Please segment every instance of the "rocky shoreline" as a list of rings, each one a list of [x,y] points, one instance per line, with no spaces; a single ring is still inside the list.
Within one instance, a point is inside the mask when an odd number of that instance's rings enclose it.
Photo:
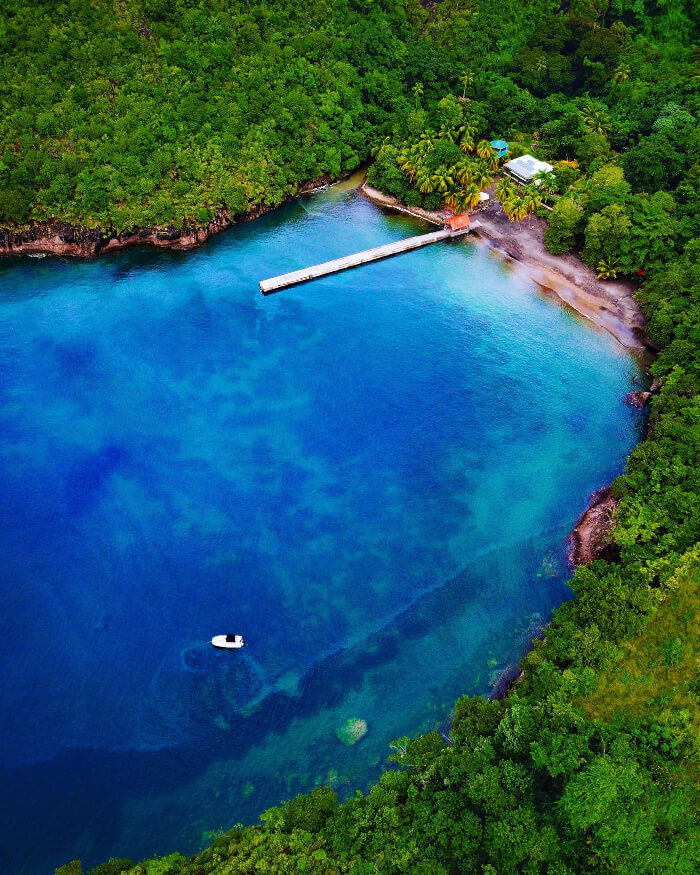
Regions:
[[[410,207],[398,201],[395,197],[388,195],[373,187],[365,179],[358,187],[359,192],[373,203],[379,206],[424,220],[436,225],[442,226],[450,214],[445,210],[435,211],[431,211],[418,207]]]
[[[280,205],[270,206],[263,204],[254,205],[247,211],[233,215],[224,209],[219,209],[213,219],[203,226],[184,222],[180,227],[169,226],[165,227],[139,228],[119,233],[112,229],[90,228],[78,226],[56,219],[32,222],[25,228],[14,230],[0,228],[0,255],[49,255],[88,258],[140,245],[176,250],[190,250],[202,245],[216,234],[232,226],[256,219],[301,196],[311,194],[314,190],[331,182],[330,177],[322,177],[299,185],[296,195],[286,196]]]
[[[610,539],[614,525],[614,515],[617,509],[618,502],[609,486],[593,493],[588,507],[579,518],[569,538],[569,561],[571,566],[575,567],[601,558],[614,561],[619,555],[619,547]]]

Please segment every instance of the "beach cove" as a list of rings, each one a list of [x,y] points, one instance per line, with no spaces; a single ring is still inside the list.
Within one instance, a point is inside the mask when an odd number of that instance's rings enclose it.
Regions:
[[[638,362],[611,337],[549,301],[530,281],[470,241],[442,244],[263,299],[256,284],[263,277],[422,231],[415,219],[385,215],[358,194],[340,186],[227,232],[191,254],[133,251],[90,262],[14,260],[0,264],[2,282],[3,552],[7,557],[3,638],[3,776],[17,803],[0,839],[12,873],[35,872],[79,855],[86,861],[198,848],[211,830],[254,820],[271,803],[329,782],[343,795],[368,787],[384,766],[392,738],[445,726],[456,697],[465,692],[489,693],[568,593],[565,540],[591,492],[612,481],[642,433],[645,415],[621,403],[640,375]],[[207,639],[225,631],[243,632],[250,645],[243,659],[212,653]],[[351,746],[337,734],[349,719],[366,720],[367,733]],[[71,796],[70,811],[57,805],[57,788]],[[35,842],[31,860],[19,836]]]

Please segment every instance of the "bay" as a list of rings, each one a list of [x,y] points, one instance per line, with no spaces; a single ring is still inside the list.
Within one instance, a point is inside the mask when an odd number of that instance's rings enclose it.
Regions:
[[[385,214],[342,185],[222,234],[195,253],[130,251],[87,262],[47,258],[0,261],[0,773],[5,788],[0,847],[5,872],[36,875],[79,855],[87,867],[113,855],[134,857],[198,849],[216,829],[255,821],[265,807],[328,782],[343,796],[368,788],[385,767],[391,739],[447,726],[453,703],[461,693],[489,693],[502,672],[516,662],[559,603],[568,597],[565,539],[591,491],[613,480],[641,433],[644,416],[621,403],[639,375],[638,363],[617,342],[553,301],[483,248],[468,240],[438,244],[263,298],[258,280],[427,230],[419,221]],[[213,634],[241,632],[249,644],[243,652],[219,653],[208,642]],[[349,748],[335,734],[349,717],[367,721],[368,735]]]

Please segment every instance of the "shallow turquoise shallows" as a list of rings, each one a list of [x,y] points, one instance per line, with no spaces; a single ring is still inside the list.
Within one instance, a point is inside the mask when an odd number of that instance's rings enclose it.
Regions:
[[[193,254],[134,251],[91,261],[20,259],[0,263],[0,698],[1,857],[6,875],[36,875],[79,855],[88,867],[111,855],[142,856],[201,848],[211,830],[254,821],[267,806],[327,782],[342,796],[368,787],[385,767],[391,739],[447,726],[452,704],[462,692],[488,692],[568,594],[564,540],[590,493],[619,474],[642,426],[641,415],[622,404],[639,367],[615,340],[559,306],[473,241],[445,242],[263,298],[258,280],[427,230],[420,222],[383,214],[354,192],[338,188],[221,235]],[[368,733],[352,747],[341,743],[335,732],[349,717],[367,721]],[[243,652],[214,651],[208,641],[218,633],[241,633],[249,644]]]

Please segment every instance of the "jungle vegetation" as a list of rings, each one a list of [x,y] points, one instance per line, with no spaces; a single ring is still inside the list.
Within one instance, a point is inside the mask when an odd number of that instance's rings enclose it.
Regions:
[[[412,88],[419,84],[427,102],[438,98],[452,79],[456,88],[464,54],[448,25],[413,0],[286,0],[276,3],[215,0],[199,5],[180,0],[68,0],[63,2],[3,0],[0,25],[0,228],[55,216],[77,224],[120,231],[137,226],[203,224],[221,207],[236,215],[256,204],[277,205],[306,181],[350,171],[369,157],[372,145],[399,125],[416,124]],[[471,55],[503,68],[499,45],[513,39],[527,17],[517,0],[480,0],[480,37],[471,39]],[[471,12],[452,2],[444,11],[464,31]],[[508,13],[511,21],[504,28],[500,15]]]
[[[206,875],[263,872],[579,875],[583,873],[695,873],[700,867],[697,792],[700,689],[696,608],[700,570],[700,176],[698,15],[691,0],[576,0],[563,4],[546,0],[446,0],[421,6],[416,0],[289,0],[270,4],[232,0],[92,0],[4,0],[0,20],[0,226],[13,227],[52,216],[105,230],[206,221],[220,208],[239,214],[256,204],[276,205],[310,179],[336,177],[376,155],[371,181],[406,201],[438,205],[453,194],[473,202],[471,186],[485,185],[498,168],[482,143],[498,136],[555,164],[556,175],[534,191],[499,190],[514,219],[550,204],[547,244],[554,253],[575,249],[604,276],[644,274],[638,297],[649,318],[648,335],[660,351],[650,371],[660,388],[651,401],[649,433],[612,487],[619,500],[611,558],[578,568],[571,583],[576,597],[558,609],[549,630],[523,662],[524,676],[503,702],[464,697],[456,705],[448,741],[438,732],[394,742],[387,771],[373,788],[339,804],[331,788],[323,787],[264,812],[260,826],[233,827],[199,854],[142,861],[112,860],[92,869],[93,875]],[[76,860],[57,870],[63,875],[82,872]]]

